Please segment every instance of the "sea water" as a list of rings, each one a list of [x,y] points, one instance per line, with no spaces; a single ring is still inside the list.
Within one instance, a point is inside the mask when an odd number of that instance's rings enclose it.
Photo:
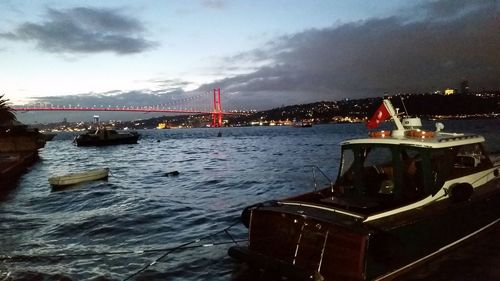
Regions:
[[[274,127],[208,128],[156,130],[139,130],[141,137],[138,144],[103,147],[77,147],[71,142],[75,134],[61,133],[40,150],[41,159],[24,174],[12,191],[2,194],[0,200],[0,280],[162,280],[256,280],[265,278],[232,260],[227,254],[227,249],[236,243],[244,246],[248,231],[239,221],[240,213],[245,206],[268,200],[288,197],[313,190],[312,165],[319,167],[330,179],[335,180],[338,170],[341,141],[366,136],[367,132],[362,124],[314,125],[310,128]],[[497,238],[495,244],[460,252],[441,258],[441,266],[434,263],[407,276],[413,280],[427,280],[442,277],[446,280],[485,280],[491,276],[499,279],[500,273],[485,269],[488,263],[498,263],[500,254],[490,249],[499,249]],[[500,151],[500,123],[498,119],[480,120],[444,121],[446,131],[466,131],[486,135],[488,150]],[[53,191],[46,180],[51,176],[92,169],[98,167],[110,167],[109,180],[84,183],[62,191]],[[487,255],[486,265],[465,267],[471,256]],[[318,174],[316,181],[318,185],[327,185],[328,179]],[[474,276],[483,271],[482,279],[471,279],[467,272]],[[168,174],[178,170],[178,175]]]

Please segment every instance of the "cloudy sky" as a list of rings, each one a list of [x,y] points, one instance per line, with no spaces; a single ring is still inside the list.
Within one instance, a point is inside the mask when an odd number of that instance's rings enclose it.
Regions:
[[[289,0],[266,1],[262,0],[110,1],[25,1],[5,0],[0,2],[0,92],[16,104],[38,101],[59,104],[157,105],[168,104],[204,93],[217,86],[223,90],[223,108],[228,109],[266,109],[282,105],[383,95],[384,93],[433,91],[458,86],[461,80],[467,79],[472,89],[500,89],[500,4],[495,0],[467,0],[417,1],[393,0],[368,1],[364,0],[313,0],[309,1]]]

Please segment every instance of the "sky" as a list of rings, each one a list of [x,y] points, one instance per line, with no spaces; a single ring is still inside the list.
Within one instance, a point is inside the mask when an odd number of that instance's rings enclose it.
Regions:
[[[413,1],[395,0],[363,1],[311,0],[307,1],[289,0],[266,1],[262,0],[106,1],[27,1],[5,0],[0,2],[0,92],[14,104],[35,103],[126,106],[170,104],[205,93],[214,88],[221,88],[223,109],[268,109],[283,105],[377,96],[387,93],[432,91],[459,87],[461,80],[467,80],[472,90],[500,90],[500,5],[497,0],[421,0]]]

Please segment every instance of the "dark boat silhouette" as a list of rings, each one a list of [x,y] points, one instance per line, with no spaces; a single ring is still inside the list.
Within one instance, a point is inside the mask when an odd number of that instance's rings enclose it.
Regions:
[[[89,131],[83,134],[78,135],[74,140],[77,146],[103,146],[125,144],[136,144],[140,136],[137,132],[133,132],[125,131],[120,132],[115,130],[103,128],[97,128],[99,129]]]

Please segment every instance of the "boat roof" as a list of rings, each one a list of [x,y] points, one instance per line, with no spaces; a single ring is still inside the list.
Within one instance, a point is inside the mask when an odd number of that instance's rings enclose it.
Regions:
[[[420,118],[416,117],[407,117],[400,120],[400,116],[394,108],[392,104],[388,99],[384,99],[381,106],[377,110],[371,119],[366,123],[368,129],[376,129],[380,123],[387,119],[391,119],[397,129],[390,131],[373,131],[369,132],[369,138],[362,138],[344,141],[341,145],[367,144],[371,145],[375,144],[390,145],[402,145],[415,146],[427,148],[441,148],[461,146],[471,144],[482,143],[486,141],[482,136],[475,134],[449,133],[441,131],[445,126],[441,123],[436,123],[436,131],[421,130],[422,124]]]
[[[481,143],[485,141],[484,137],[474,134],[461,134],[453,133],[433,132],[435,136],[423,138],[403,136],[393,136],[375,137],[355,139],[345,141],[341,143],[341,145],[360,144],[373,144],[396,145],[403,145],[416,146],[430,148],[441,148],[458,146],[477,143]]]

